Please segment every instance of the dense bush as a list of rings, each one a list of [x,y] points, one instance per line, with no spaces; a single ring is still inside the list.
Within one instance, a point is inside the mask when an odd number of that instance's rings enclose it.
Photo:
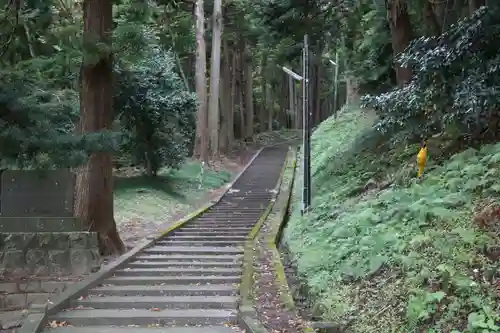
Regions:
[[[418,139],[446,131],[468,140],[497,139],[500,122],[500,57],[498,41],[500,37],[500,10],[491,6],[479,8],[470,18],[464,19],[453,25],[444,33],[435,37],[421,37],[413,41],[403,54],[399,58],[400,62],[413,69],[413,80],[405,86],[380,95],[363,97],[365,104],[374,108],[381,117],[377,127],[381,131],[401,134],[400,138]]]
[[[118,68],[115,101],[116,114],[125,130],[125,139],[122,143],[122,150],[135,157],[137,163],[143,163],[149,175],[154,175],[161,166],[178,167],[189,153],[188,149],[193,138],[195,126],[195,113],[197,100],[195,94],[186,91],[181,80],[174,71],[174,61],[172,56],[159,49],[153,49],[145,59],[123,69]]]

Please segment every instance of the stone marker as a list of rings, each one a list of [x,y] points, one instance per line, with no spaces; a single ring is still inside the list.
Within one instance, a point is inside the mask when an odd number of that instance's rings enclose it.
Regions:
[[[2,173],[1,178],[1,191],[0,216],[9,217],[73,217],[73,212],[74,192],[75,174],[67,169],[61,169],[59,170],[48,170],[44,171],[28,170],[7,170]]]

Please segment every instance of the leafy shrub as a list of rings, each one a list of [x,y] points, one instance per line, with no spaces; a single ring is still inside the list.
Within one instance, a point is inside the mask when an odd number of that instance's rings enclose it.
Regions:
[[[491,6],[479,8],[471,17],[466,18],[451,26],[447,32],[435,37],[422,37],[414,40],[399,58],[399,62],[413,69],[413,80],[405,86],[377,96],[364,96],[363,102],[377,110],[380,117],[377,127],[380,131],[400,134],[400,139],[417,140],[443,131],[452,132],[468,140],[485,139],[495,139],[498,135],[500,115],[500,58],[498,43],[500,36],[500,17],[498,8]]]
[[[189,146],[194,135],[195,125],[196,96],[192,93],[186,91],[180,79],[174,71],[174,61],[172,56],[159,49],[152,49],[150,54],[143,60],[124,68],[117,68],[117,80],[115,98],[115,106],[116,114],[126,131],[126,138],[122,145],[122,150],[136,157],[136,161],[146,167],[148,174],[153,175],[163,166],[178,167],[189,153]]]

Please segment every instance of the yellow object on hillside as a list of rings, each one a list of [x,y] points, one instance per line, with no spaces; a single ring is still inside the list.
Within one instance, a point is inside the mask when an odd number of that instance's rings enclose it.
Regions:
[[[417,165],[418,169],[417,176],[420,177],[422,176],[424,168],[426,163],[427,155],[427,145],[426,141],[423,141],[421,145],[421,147],[418,154],[417,155]]]

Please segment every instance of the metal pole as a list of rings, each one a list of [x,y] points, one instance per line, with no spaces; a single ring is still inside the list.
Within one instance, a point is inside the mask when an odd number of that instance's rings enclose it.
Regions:
[[[304,155],[303,162],[303,187],[302,214],[306,213],[311,203],[311,185],[310,162],[310,138],[311,126],[310,122],[311,116],[308,105],[308,55],[308,36],[304,35],[303,58],[303,78],[302,82],[303,94],[303,150]]]

